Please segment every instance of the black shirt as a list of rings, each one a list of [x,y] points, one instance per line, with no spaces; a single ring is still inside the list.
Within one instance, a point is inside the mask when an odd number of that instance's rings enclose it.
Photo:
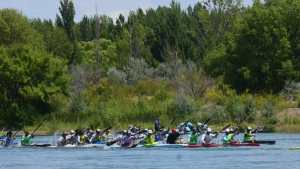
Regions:
[[[173,133],[170,133],[167,138],[167,144],[176,144],[176,142],[177,138],[181,135],[177,132]]]

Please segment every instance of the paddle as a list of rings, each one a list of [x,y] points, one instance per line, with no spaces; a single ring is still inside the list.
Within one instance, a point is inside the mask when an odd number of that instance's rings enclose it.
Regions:
[[[15,138],[17,134],[21,131],[23,130],[19,130],[17,131],[16,131],[12,137],[13,138]]]
[[[216,135],[220,134],[218,133],[223,133],[223,131],[227,129],[227,128],[231,126],[231,124],[229,124],[225,126],[218,132],[215,132]]]
[[[211,118],[208,118],[204,123],[204,125],[207,125],[211,120]]]
[[[264,127],[260,126],[256,128],[253,132],[253,133],[262,132],[264,129]]]
[[[101,134],[102,135],[107,131],[113,128],[111,127],[107,127],[109,128],[104,129]]]
[[[217,133],[221,133],[225,130],[231,126],[231,124],[229,124],[227,125],[220,130],[221,131]]]
[[[136,143],[128,147],[129,148],[133,148],[137,147],[137,145],[141,143],[145,138],[141,139]],[[141,130],[141,131],[135,134],[134,136],[136,135],[143,134],[141,133],[145,132],[145,130]]]
[[[36,131],[43,125],[46,120],[47,120],[48,116],[46,116],[41,122],[40,124],[39,122],[39,124],[33,131],[30,135],[33,136]]]

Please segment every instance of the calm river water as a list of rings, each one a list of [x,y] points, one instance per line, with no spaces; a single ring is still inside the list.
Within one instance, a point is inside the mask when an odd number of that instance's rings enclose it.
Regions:
[[[104,150],[93,148],[87,149],[53,148],[0,148],[0,169],[103,169],[166,169],[286,169],[300,169],[300,151],[292,151],[287,149],[291,147],[300,146],[300,134],[259,134],[256,139],[269,139],[277,141],[276,145],[265,145],[255,148],[225,148],[203,149],[146,149],[140,148],[129,150],[108,149]],[[36,137],[35,142],[52,142],[52,137]]]

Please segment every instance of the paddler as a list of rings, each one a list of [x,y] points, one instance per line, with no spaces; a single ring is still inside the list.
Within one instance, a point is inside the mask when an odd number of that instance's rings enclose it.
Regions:
[[[79,136],[79,144],[85,144],[89,143],[89,140],[87,134],[86,134],[82,131],[80,131]]]
[[[67,134],[64,132],[63,132],[60,138],[59,137],[57,144],[58,142],[58,146],[63,146],[67,145],[67,141],[68,143],[67,138]]]
[[[67,135],[67,138],[66,136],[68,144],[76,145],[80,143],[79,142],[78,130],[74,131],[75,130],[71,130],[69,135]]]
[[[27,146],[32,144],[32,139],[34,136],[29,134],[29,132],[28,131],[24,131],[24,134],[21,139],[21,145],[23,146]]]
[[[96,144],[104,144],[105,143],[105,139],[103,135],[103,131],[102,133],[100,129],[97,129],[96,132],[92,137],[90,141],[91,143]]]
[[[171,134],[170,132],[167,138],[167,144],[176,144],[176,142],[178,139],[180,135],[177,129],[172,129]]]
[[[244,134],[244,140],[242,141],[247,142],[254,142],[255,134],[253,132],[252,127],[248,126]]]
[[[234,142],[234,134],[233,129],[229,129],[229,128],[225,130],[225,136],[223,138],[223,144],[229,144],[233,142]]]
[[[114,138],[109,129],[107,129],[103,135],[103,136],[105,140],[105,142],[109,142],[113,140],[113,138]]]
[[[217,137],[217,134],[213,134],[212,131],[212,129],[211,128],[207,128],[207,131],[202,135],[201,139],[201,143],[204,144],[211,144],[213,139]]]
[[[152,130],[148,130],[148,133],[145,139],[144,138],[145,144],[147,144],[151,145],[155,144],[155,141],[153,137],[153,131]]]
[[[132,146],[134,142],[134,137],[130,134],[132,133],[126,130],[124,130],[123,133],[123,135],[120,141],[122,147],[130,147]]]
[[[10,131],[8,131],[6,135],[5,144],[5,146],[9,146],[9,145],[13,144],[14,138],[13,137],[13,133]]]
[[[194,144],[198,144],[198,139],[199,135],[196,130],[193,130],[193,131],[190,137],[189,144],[194,145]]]

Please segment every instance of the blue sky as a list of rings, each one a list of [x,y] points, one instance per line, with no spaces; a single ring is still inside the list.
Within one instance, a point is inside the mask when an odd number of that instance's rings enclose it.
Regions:
[[[84,15],[92,15],[96,14],[96,8],[99,14],[105,14],[113,17],[117,16],[121,13],[127,15],[130,10],[134,10],[138,8],[146,9],[151,8],[155,8],[160,5],[169,5],[172,0],[72,0],[75,4],[76,10],[76,20],[78,21]],[[59,0],[0,0],[0,8],[12,8],[17,9],[27,16],[31,18],[35,18],[37,17],[45,19],[54,19],[58,10]],[[189,4],[194,4],[200,0],[178,0],[185,9]],[[251,0],[244,0],[246,4],[250,4]]]

